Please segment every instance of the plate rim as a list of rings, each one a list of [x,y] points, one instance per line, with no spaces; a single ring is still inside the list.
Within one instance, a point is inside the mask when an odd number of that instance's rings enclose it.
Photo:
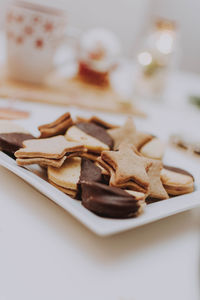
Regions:
[[[10,157],[6,154],[0,150],[0,165],[7,169],[22,179],[27,183],[33,187],[65,210],[75,218],[81,223],[94,233],[98,235],[103,237],[113,235],[151,223],[168,217],[194,208],[200,206],[200,190],[195,191],[191,193],[174,197],[178,200],[182,200],[182,198],[194,198],[189,200],[191,203],[186,203],[181,207],[177,206],[177,208],[166,211],[162,211],[157,217],[149,215],[144,215],[145,213],[140,216],[136,218],[120,220],[121,224],[113,226],[106,228],[101,226],[101,222],[94,222],[93,218],[97,218],[101,220],[106,223],[107,222],[111,224],[120,221],[117,219],[113,219],[103,218],[96,215],[89,211],[81,205],[81,211],[76,207],[78,202],[80,206],[80,200],[75,200],[70,197],[59,190],[46,181],[29,170],[16,164],[15,160]],[[146,207],[150,208],[156,205],[162,207],[169,203],[171,199],[167,199],[165,200],[156,202],[149,205]],[[92,217],[87,218],[86,214],[92,215]],[[71,204],[65,199],[70,200]],[[134,225],[134,220],[136,220]]]

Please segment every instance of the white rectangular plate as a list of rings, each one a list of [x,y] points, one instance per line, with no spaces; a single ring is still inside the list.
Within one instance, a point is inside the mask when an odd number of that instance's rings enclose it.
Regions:
[[[142,215],[136,218],[119,220],[117,219],[110,219],[99,217],[89,211],[82,206],[80,201],[74,200],[57,189],[39,176],[27,169],[17,166],[16,161],[0,151],[0,164],[18,176],[38,190],[67,211],[83,224],[96,234],[101,236],[105,236],[118,233],[123,231],[143,225],[186,210],[191,209],[200,205],[200,178],[197,166],[197,162],[191,158],[190,160],[182,153],[180,151],[168,148],[166,152],[165,159],[165,164],[176,166],[186,169],[194,175],[196,183],[196,189],[193,193],[180,196],[148,205]],[[49,106],[43,106],[36,104],[23,104],[25,108],[38,113],[32,115],[31,120],[19,122],[32,132],[34,131],[32,126],[35,126],[44,122],[44,108],[45,110],[45,115],[50,115],[52,120],[53,110],[55,115],[54,120],[61,111],[61,107],[56,109]],[[73,114],[80,114],[80,111],[71,110]],[[83,111],[82,113],[83,117],[85,114]]]

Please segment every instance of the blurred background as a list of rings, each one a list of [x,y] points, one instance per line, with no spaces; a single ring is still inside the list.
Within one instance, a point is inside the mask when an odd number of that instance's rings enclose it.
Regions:
[[[133,54],[138,50],[137,47],[144,35],[151,26],[153,21],[159,17],[175,21],[179,31],[181,51],[179,65],[182,70],[196,72],[200,72],[200,62],[199,58],[200,48],[200,42],[199,33],[200,35],[199,21],[200,1],[196,0],[142,0],[138,1],[134,0],[104,0],[100,1],[94,0],[37,0],[30,0],[32,2],[64,8],[69,12],[69,19],[70,25],[78,27],[83,30],[91,28],[95,26],[103,26],[117,33],[123,44],[123,50],[127,56],[127,54]],[[0,0],[1,11],[2,16],[4,13],[4,9],[8,1],[6,0]],[[1,26],[3,26],[3,21],[1,21]]]
[[[195,174],[199,174],[200,144],[199,136],[200,104],[200,29],[199,22],[200,0],[26,0],[30,2],[60,8],[68,12],[67,16],[69,27],[80,30],[83,35],[78,36],[78,42],[68,44],[69,50],[63,42],[63,51],[59,52],[57,64],[54,72],[54,50],[60,46],[54,30],[61,42],[66,38],[66,26],[64,26],[64,39],[57,21],[45,16],[34,29],[31,9],[23,15],[20,10],[6,15],[6,7],[10,1],[0,0],[0,65],[0,119],[18,120],[23,127],[37,130],[37,126],[55,119],[56,112],[60,114],[70,109],[74,114],[91,118],[91,113],[110,123],[123,123],[125,117],[121,113],[133,115],[139,130],[153,133],[167,144],[177,146],[177,160],[172,156],[173,165],[177,165]],[[2,269],[3,287],[0,292],[12,294],[10,298],[0,296],[0,300],[17,299],[16,294],[22,293],[20,299],[38,299],[38,287],[44,299],[73,299],[69,295],[77,294],[77,299],[87,294],[87,299],[105,299],[105,289],[99,289],[99,282],[106,287],[106,295],[108,300],[157,299],[199,300],[199,210],[178,215],[143,228],[109,239],[99,240],[77,224],[63,212],[47,206],[47,202],[25,186],[18,187],[17,179],[1,170],[2,190],[0,196],[2,212],[4,245],[6,256]],[[93,34],[96,27],[103,27],[108,31],[100,32]],[[116,44],[120,46],[122,53],[116,54]],[[91,273],[93,280],[90,290],[87,284],[91,279]],[[188,156],[182,161],[182,155],[185,151]],[[71,78],[68,73],[75,70]],[[62,65],[63,57],[68,59]],[[51,106],[46,103],[63,106]],[[199,179],[195,186],[200,186]],[[9,189],[11,180],[13,188]],[[111,277],[111,284],[107,284]],[[36,16],[37,23],[40,17]]]

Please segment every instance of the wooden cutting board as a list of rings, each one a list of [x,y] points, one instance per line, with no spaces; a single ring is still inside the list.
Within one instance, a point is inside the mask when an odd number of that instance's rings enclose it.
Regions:
[[[67,106],[72,105],[91,110],[98,110],[116,113],[122,113],[136,115],[141,117],[145,117],[145,113],[140,110],[130,101],[125,101],[110,87],[100,87],[82,82],[78,77],[71,78],[71,79],[62,77],[55,73],[50,75],[45,84],[39,85],[16,81],[7,78],[2,68],[0,76],[0,97],[33,101],[55,104],[65,105]]]

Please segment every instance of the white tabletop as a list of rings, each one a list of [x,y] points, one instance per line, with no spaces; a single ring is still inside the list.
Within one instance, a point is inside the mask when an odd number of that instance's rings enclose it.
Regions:
[[[0,300],[67,300],[147,300],[168,299],[195,300],[199,299],[199,285],[200,281],[199,274],[199,250],[200,243],[199,239],[200,223],[199,217],[200,209],[191,210],[130,231],[106,238],[96,236],[84,227],[66,212],[10,172],[0,166]],[[168,103],[167,110],[178,108],[180,99],[190,90],[198,93],[199,78],[190,75],[179,77],[179,86],[177,99]]]

